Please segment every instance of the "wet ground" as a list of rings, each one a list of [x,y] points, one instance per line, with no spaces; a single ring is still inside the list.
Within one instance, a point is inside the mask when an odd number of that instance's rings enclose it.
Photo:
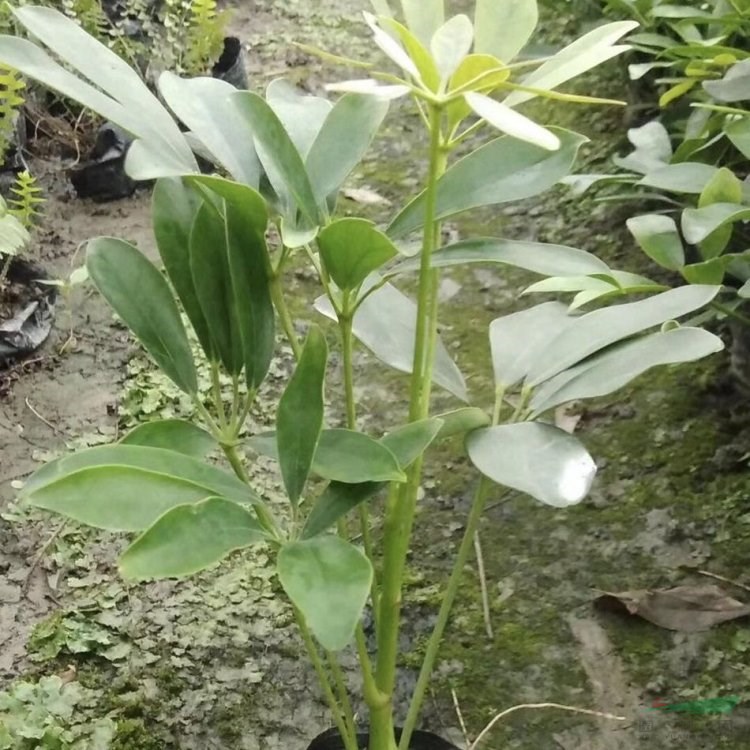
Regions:
[[[750,529],[748,409],[726,377],[726,357],[648,376],[626,391],[581,410],[577,431],[599,463],[600,475],[590,498],[574,510],[558,511],[498,491],[480,529],[493,635],[487,636],[475,564],[467,572],[443,650],[424,724],[453,738],[461,737],[451,690],[472,737],[500,710],[519,703],[556,702],[624,715],[622,723],[551,711],[519,712],[495,730],[486,746],[495,750],[650,750],[660,747],[745,749],[750,731],[750,710],[741,705],[729,715],[679,716],[648,710],[655,699],[673,701],[734,695],[750,700],[750,632],[741,620],[698,634],[677,633],[592,606],[597,593],[715,582],[698,571],[707,571],[746,585]],[[97,296],[92,294],[71,309],[74,340],[59,354],[69,335],[68,311],[62,309],[54,338],[35,358],[0,378],[0,562],[0,690],[23,678],[61,674],[91,691],[81,700],[74,724],[109,718],[120,750],[196,748],[299,750],[328,722],[285,606],[273,597],[277,587],[261,553],[185,582],[125,588],[112,567],[122,540],[65,526],[36,563],[40,552],[59,527],[59,520],[30,515],[13,507],[16,484],[53,454],[83,445],[107,442],[137,421],[185,411],[179,397],[141,356]],[[261,0],[236,6],[232,26],[249,45],[248,67],[254,88],[279,75],[317,92],[324,81],[346,76],[290,44],[297,40],[349,55],[370,54],[354,3]],[[410,560],[403,647],[404,689],[419,658],[476,480],[457,444],[442,446],[429,459],[419,525]],[[538,200],[482,212],[449,228],[460,236],[486,234],[578,245],[633,271],[641,262],[622,226],[628,213],[556,190]],[[527,277],[481,266],[443,276],[443,335],[469,379],[470,394],[479,405],[490,401],[491,387],[485,329],[491,320],[528,303],[517,296]],[[104,206],[69,199],[60,179],[49,176],[50,199],[37,250],[46,267],[64,274],[79,243],[96,234],[120,235],[151,252],[148,193]],[[419,184],[420,122],[410,111],[395,106],[381,138],[350,186],[375,192],[388,202],[369,204],[347,201],[345,209],[383,219]],[[357,362],[363,385],[358,390],[364,427],[374,431],[401,421],[402,406],[394,397],[404,380],[360,354]],[[584,156],[589,166],[598,164],[622,142],[623,111],[555,108],[536,111],[540,119],[573,127],[594,139]],[[316,293],[302,267],[290,277],[296,316],[303,320]],[[580,86],[608,96],[621,94],[622,80],[616,63]],[[562,38],[578,24],[566,18],[547,21],[547,38]],[[289,364],[283,356],[275,366],[269,390],[282,384]],[[262,465],[256,470],[272,496],[276,480]],[[263,400],[254,416],[259,423],[269,416],[269,401]],[[726,591],[743,601],[749,592],[725,583]],[[42,175],[54,173],[55,163],[39,163]],[[450,406],[448,398],[437,393],[436,409]]]

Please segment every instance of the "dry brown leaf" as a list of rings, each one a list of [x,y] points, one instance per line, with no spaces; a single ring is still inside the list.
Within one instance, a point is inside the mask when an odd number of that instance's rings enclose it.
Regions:
[[[380,204],[391,205],[390,201],[373,190],[365,188],[350,188],[342,191],[345,198],[364,205],[373,205]]]
[[[632,615],[636,615],[658,626],[666,629],[687,632],[695,632],[707,630],[720,623],[744,617],[750,616],[750,606],[732,598],[716,585],[697,585],[695,586],[682,586],[670,589],[633,591],[618,593],[603,592],[596,600],[597,606],[620,611],[624,610]]]
[[[555,421],[555,426],[570,434],[574,433],[582,417],[582,413],[574,413],[574,409],[578,407],[578,402],[571,403],[562,405],[557,408],[554,413]]]

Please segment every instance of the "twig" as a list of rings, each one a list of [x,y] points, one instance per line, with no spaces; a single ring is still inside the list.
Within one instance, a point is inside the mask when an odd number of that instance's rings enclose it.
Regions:
[[[512,713],[524,709],[543,709],[550,708],[607,719],[619,721],[626,721],[626,717],[619,716],[607,713],[573,707],[555,703],[540,703],[536,704],[522,704],[507,709],[494,717],[478,736],[473,743],[469,746],[468,750],[476,750],[480,744],[494,727],[497,723]]]
[[[49,549],[65,528],[69,519],[65,519],[57,528],[43,546],[32,562],[30,568],[25,577],[24,582],[21,588],[23,594],[28,588],[32,575]]]
[[[468,732],[462,713],[455,689],[451,688],[451,694],[457,718],[467,747],[470,745],[470,741]]]
[[[30,401],[28,397],[25,398],[25,403],[27,407],[38,419],[52,430],[56,434],[62,434],[60,430],[54,425],[50,422],[34,408]]]
[[[481,544],[478,530],[474,535],[474,546],[477,563],[478,573],[480,584],[484,621],[487,635],[490,640],[494,640],[494,635],[491,618],[488,589],[487,585],[485,569]]]
[[[750,586],[732,580],[717,574],[712,573],[708,571],[698,570],[697,572],[702,575],[708,577],[718,580],[744,590],[750,592]]]

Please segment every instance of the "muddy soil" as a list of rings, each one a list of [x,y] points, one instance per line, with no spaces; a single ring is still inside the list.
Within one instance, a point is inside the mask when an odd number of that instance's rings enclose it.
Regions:
[[[475,564],[468,570],[426,712],[425,725],[460,742],[452,690],[472,737],[502,709],[521,703],[557,702],[622,715],[623,723],[550,710],[519,712],[495,731],[486,747],[528,750],[650,750],[666,747],[745,749],[750,731],[750,714],[741,707],[728,716],[676,716],[648,710],[653,700],[738,695],[750,699],[750,636],[744,623],[729,623],[705,634],[670,633],[638,620],[600,613],[592,605],[596,590],[616,591],[707,581],[702,569],[745,583],[750,534],[747,473],[748,415],[725,379],[725,358],[660,374],[585,410],[577,429],[601,467],[592,498],[573,510],[555,511],[497,491],[481,531],[492,636],[483,615]],[[277,588],[261,552],[184,582],[127,588],[118,580],[113,563],[123,540],[66,526],[38,558],[60,523],[15,509],[15,489],[27,474],[59,451],[109,441],[138,420],[186,412],[177,394],[147,363],[98,297],[93,293],[60,312],[54,337],[35,357],[0,376],[0,585],[0,690],[18,678],[70,672],[95,693],[81,720],[109,717],[116,727],[114,746],[123,750],[204,748],[298,750],[329,723],[285,606],[273,598]],[[352,56],[371,55],[353,4],[337,0],[319,2],[261,0],[234,4],[233,28],[250,46],[248,69],[255,89],[281,74],[316,92],[323,81],[350,75],[323,65],[290,43],[300,41]],[[406,595],[407,628],[403,640],[404,692],[412,679],[476,482],[457,443],[440,449],[430,459]],[[581,246],[636,272],[640,261],[622,227],[624,212],[554,191],[535,202],[480,213],[448,228],[460,236],[492,234]],[[443,276],[444,337],[470,379],[471,396],[481,405],[491,399],[489,355],[482,331],[493,318],[519,308],[518,291],[529,280],[522,274],[475,268]],[[37,243],[39,261],[56,273],[68,273],[80,242],[101,233],[124,237],[152,253],[147,192],[107,205],[71,200],[52,163],[36,165],[51,189],[45,225]],[[383,220],[418,183],[413,157],[421,147],[419,118],[397,105],[376,148],[351,183],[374,192],[387,201],[370,206],[349,202],[344,207]],[[363,427],[376,432],[401,421],[404,404],[394,397],[404,380],[359,354],[358,369],[369,385],[358,388]],[[585,159],[598,168],[621,140],[622,113],[552,108],[540,111],[541,119],[570,126],[594,138]],[[290,278],[297,318],[304,319],[316,292],[303,268]],[[621,83],[616,65],[581,86],[608,95]],[[571,19],[547,25],[550,37],[566,36],[577,24]],[[271,390],[282,385],[289,365],[283,356],[274,368]],[[262,465],[256,472],[271,497],[278,480]],[[262,402],[253,417],[258,423],[269,417],[271,402]],[[356,690],[353,659],[346,656],[347,675]],[[747,592],[726,584],[729,594],[748,599]],[[436,393],[437,410],[454,404]]]

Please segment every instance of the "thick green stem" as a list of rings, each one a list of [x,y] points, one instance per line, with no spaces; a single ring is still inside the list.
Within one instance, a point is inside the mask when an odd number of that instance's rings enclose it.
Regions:
[[[420,672],[410,704],[398,750],[408,750],[410,737],[416,726],[449,617],[460,583],[465,571],[465,567],[473,548],[474,536],[478,528],[485,505],[492,485],[491,481],[482,476],[479,483],[453,569],[444,593],[437,620],[427,646]]]
[[[378,636],[378,652],[376,678],[379,692],[388,698],[388,704],[375,710],[371,707],[371,750],[392,750],[394,746],[392,715],[392,698],[395,685],[398,654],[402,584],[415,513],[423,461],[419,457],[407,472],[407,482],[402,485],[391,485],[386,507],[384,528],[383,580],[379,607]],[[446,163],[442,145],[441,121],[442,114],[441,107],[430,104],[429,109],[430,135],[430,154],[425,197],[425,216],[421,260],[413,368],[411,381],[409,415],[410,422],[422,419],[429,410],[429,395],[432,376],[432,362],[430,358],[432,329],[438,323],[433,313],[436,282],[431,266],[432,255],[436,247],[437,186]]]
[[[319,654],[318,650],[302,613],[294,606],[294,611],[298,626],[313,666],[315,670],[331,714],[344,742],[346,750],[358,750],[356,736],[348,728],[342,714],[342,708],[337,701],[334,691]]]
[[[272,300],[280,321],[283,330],[295,357],[298,360],[301,354],[301,347],[295,331],[293,321],[284,296],[281,281],[281,269],[278,269],[276,273],[271,277],[269,283]]]

